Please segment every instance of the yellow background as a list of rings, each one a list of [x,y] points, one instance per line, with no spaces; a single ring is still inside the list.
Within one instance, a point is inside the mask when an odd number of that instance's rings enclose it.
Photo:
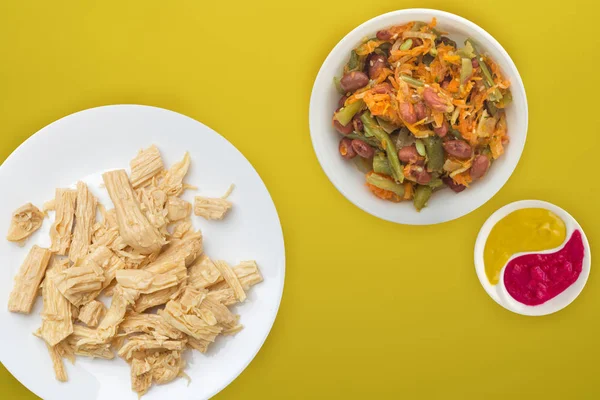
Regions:
[[[572,305],[555,315],[533,319],[509,313],[494,303],[480,286],[473,269],[473,245],[481,224],[495,209],[518,199],[539,198],[564,207],[581,222],[593,246],[600,238],[599,195],[600,105],[598,92],[599,6],[592,0],[534,3],[521,0],[433,1],[366,0],[240,1],[14,1],[0,1],[0,160],[4,160],[25,138],[58,118],[86,108],[115,103],[138,103],[168,108],[190,116],[215,129],[241,150],[261,174],[277,205],[285,233],[288,266],[283,304],[270,338],[249,368],[216,398],[222,399],[389,398],[418,399],[600,399],[600,281],[594,268],[586,288]],[[530,113],[529,137],[520,163],[510,181],[489,203],[467,216],[439,226],[413,227],[383,222],[359,210],[338,193],[320,169],[309,140],[308,115],[309,97],[318,69],[332,47],[351,29],[377,14],[408,7],[441,8],[473,20],[498,39],[514,59],[526,86]],[[7,399],[35,399],[4,369],[0,368],[0,396]]]

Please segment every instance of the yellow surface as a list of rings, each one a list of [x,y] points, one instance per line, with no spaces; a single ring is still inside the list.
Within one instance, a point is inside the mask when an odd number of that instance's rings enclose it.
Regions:
[[[485,271],[490,282],[494,285],[499,282],[500,272],[511,256],[519,252],[529,252],[547,250],[559,247],[566,239],[566,229],[564,221],[551,211],[539,208],[527,208],[515,211],[500,220],[492,229],[485,244],[484,255]]]
[[[282,220],[287,249],[286,289],[279,317],[267,342],[250,367],[217,399],[382,399],[600,399],[600,283],[594,267],[584,292],[570,307],[554,315],[534,319],[513,314],[494,303],[481,287],[473,267],[473,247],[478,230],[492,212],[511,201],[534,198],[550,201],[570,211],[585,229],[594,253],[596,240],[600,240],[598,153],[600,145],[597,67],[600,63],[599,4],[594,0],[528,2],[520,0],[426,1],[375,0],[233,1],[174,0],[170,1],[44,1],[4,0],[0,4],[0,161],[30,135],[58,118],[86,108],[113,103],[142,103],[171,109],[205,122],[230,140],[253,163],[271,191]],[[404,7],[438,7],[467,17],[495,36],[512,56],[526,84],[530,110],[529,138],[521,161],[510,181],[489,203],[464,218],[438,226],[409,227],[381,221],[355,208],[331,185],[318,164],[309,139],[308,104],[313,81],[323,60],[334,45],[356,25],[381,13]],[[3,369],[0,373],[0,397],[7,399],[35,398]]]

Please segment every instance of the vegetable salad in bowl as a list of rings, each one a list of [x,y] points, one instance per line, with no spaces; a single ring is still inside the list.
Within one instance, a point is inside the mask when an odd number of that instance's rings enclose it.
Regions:
[[[494,161],[501,156],[508,141],[507,126],[504,108],[511,102],[510,82],[504,77],[494,60],[482,53],[474,41],[468,38],[461,48],[443,32],[436,29],[436,18],[429,23],[415,21],[377,31],[376,37],[366,39],[352,51],[341,77],[335,79],[335,84],[342,95],[333,117],[333,126],[342,136],[339,145],[339,154],[346,159],[354,159],[361,170],[366,173],[366,185],[376,197],[395,202],[412,200],[416,209],[421,210],[435,191],[448,187],[455,192],[461,192],[479,179],[483,179]]]

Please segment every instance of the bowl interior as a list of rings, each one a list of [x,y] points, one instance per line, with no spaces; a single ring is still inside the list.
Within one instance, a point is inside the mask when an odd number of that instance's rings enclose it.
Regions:
[[[315,81],[310,106],[310,125],[313,144],[318,158],[327,176],[343,195],[360,208],[380,218],[399,223],[419,225],[433,224],[447,221],[463,216],[484,204],[504,185],[517,165],[523,149],[526,138],[528,120],[527,101],[522,81],[514,64],[502,46],[481,28],[469,21],[455,15],[435,10],[413,9],[398,11],[382,15],[364,23],[351,32],[339,42],[326,59]],[[485,178],[458,195],[447,189],[435,193],[426,207],[420,213],[415,210],[410,202],[394,203],[378,199],[369,192],[364,183],[364,174],[357,170],[352,163],[341,158],[338,152],[338,145],[341,137],[332,126],[332,117],[340,97],[333,83],[333,78],[340,75],[352,49],[366,37],[373,37],[378,30],[391,26],[402,24],[415,20],[429,21],[436,16],[439,29],[448,32],[448,36],[461,46],[466,38],[472,38],[478,43],[482,52],[489,54],[510,81],[513,100],[506,110],[508,132],[511,142],[505,147],[505,154],[494,163]]]

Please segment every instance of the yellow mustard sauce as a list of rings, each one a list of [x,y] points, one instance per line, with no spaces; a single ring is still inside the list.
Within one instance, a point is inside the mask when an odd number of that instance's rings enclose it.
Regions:
[[[492,229],[485,244],[484,253],[485,272],[491,284],[496,285],[499,281],[501,270],[513,255],[520,252],[530,252],[548,250],[559,246],[566,240],[566,229],[564,221],[555,214],[548,210],[540,208],[527,208],[514,211],[499,221]]]

